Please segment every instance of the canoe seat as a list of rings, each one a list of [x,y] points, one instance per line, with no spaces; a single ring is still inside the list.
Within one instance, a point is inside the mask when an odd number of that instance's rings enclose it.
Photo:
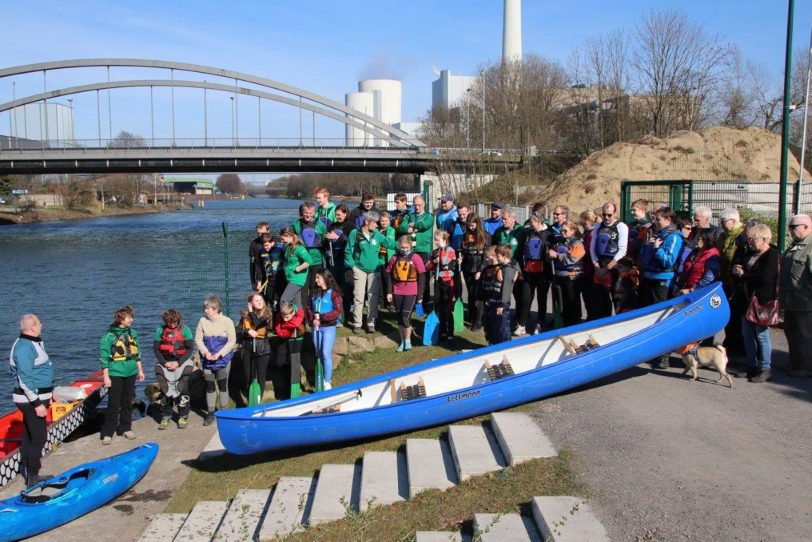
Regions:
[[[507,357],[505,355],[502,362],[494,365],[492,365],[489,361],[485,360],[484,367],[488,376],[489,380],[494,381],[504,377],[514,375],[514,371]]]
[[[565,349],[569,354],[574,355],[582,353],[598,347],[600,345],[592,335],[589,335],[587,341],[580,346],[572,340],[570,340],[562,336],[558,337]]]
[[[326,414],[340,412],[341,408],[341,404],[337,404],[335,405],[329,406],[322,408],[314,410],[312,414]]]
[[[426,390],[423,378],[420,378],[417,384],[409,386],[407,386],[402,382],[400,386],[399,391],[400,400],[403,401],[414,399],[426,396]]]

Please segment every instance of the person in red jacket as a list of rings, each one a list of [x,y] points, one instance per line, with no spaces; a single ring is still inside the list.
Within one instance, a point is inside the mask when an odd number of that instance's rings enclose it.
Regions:
[[[275,397],[280,400],[297,397],[301,391],[301,354],[304,331],[304,310],[291,303],[283,303],[274,318],[274,330],[278,338],[274,368],[272,379]]]
[[[684,263],[683,269],[677,281],[677,289],[679,294],[685,294],[702,287],[706,286],[719,279],[721,268],[721,258],[720,253],[713,240],[713,233],[709,231],[700,231],[694,238],[694,247]]]

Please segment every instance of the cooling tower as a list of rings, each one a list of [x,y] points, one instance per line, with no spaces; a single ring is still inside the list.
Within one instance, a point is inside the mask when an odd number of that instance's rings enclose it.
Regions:
[[[374,103],[375,117],[379,120],[391,125],[401,122],[402,83],[398,80],[386,79],[371,79],[358,82],[358,87],[359,91],[372,93],[374,97]],[[384,146],[389,146],[388,142],[384,141],[379,141],[375,143]]]
[[[521,33],[521,0],[504,0],[503,52],[502,59],[504,64],[510,61],[521,61],[522,56]]]
[[[371,92],[353,92],[345,94],[345,105],[369,116],[375,117],[375,111],[374,94]],[[359,147],[364,146],[374,146],[375,142],[373,136],[363,130],[349,125],[345,125],[345,131],[346,145]]]

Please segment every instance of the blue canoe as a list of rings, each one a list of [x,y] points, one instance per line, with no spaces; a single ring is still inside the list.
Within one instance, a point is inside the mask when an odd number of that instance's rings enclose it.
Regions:
[[[0,501],[0,542],[23,539],[54,529],[100,507],[128,490],[146,474],[158,453],[159,445],[153,442],[139,446],[127,452],[81,465],[48,479],[10,499]]]
[[[315,446],[410,431],[496,411],[543,398],[595,381],[712,335],[724,328],[729,318],[729,308],[720,282],[702,289],[652,306],[607,318],[446,357],[377,376],[325,392],[273,404],[216,412],[219,436],[226,449],[234,454],[247,454],[297,447]]]

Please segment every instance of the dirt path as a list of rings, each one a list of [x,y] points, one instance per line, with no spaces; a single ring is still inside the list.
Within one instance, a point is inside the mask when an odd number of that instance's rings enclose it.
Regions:
[[[540,402],[537,408],[541,425],[558,447],[574,451],[575,469],[585,484],[595,492],[590,503],[614,540],[648,541],[705,540],[761,540],[790,541],[811,540],[812,521],[812,380],[792,379],[780,370],[772,383],[754,385],[741,378],[734,379],[735,389],[715,383],[717,373],[700,369],[700,380],[695,383],[681,377],[681,367],[655,373],[644,364],[614,377],[558,397]],[[774,363],[787,364],[786,343],[782,334],[773,334]]]

